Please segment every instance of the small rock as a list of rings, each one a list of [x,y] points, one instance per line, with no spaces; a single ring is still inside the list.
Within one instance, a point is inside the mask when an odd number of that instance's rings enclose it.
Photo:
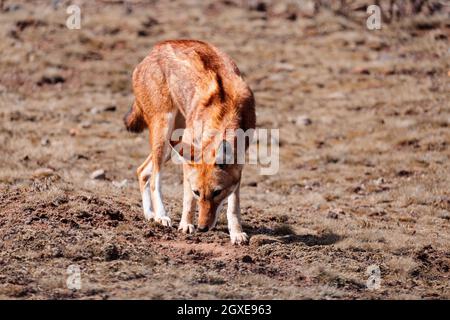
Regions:
[[[443,211],[443,212],[439,214],[439,218],[446,220],[449,220],[450,222],[450,212]]]
[[[142,24],[142,26],[145,28],[150,28],[154,26],[159,24],[159,22],[158,20],[154,18],[149,16],[148,18],[147,16],[146,22],[145,20]]]
[[[268,8],[267,9],[267,4],[263,1],[254,1],[249,4],[249,8],[252,10],[253,10],[261,12],[266,12]]]
[[[88,128],[92,127],[91,126],[91,122],[87,121],[85,121],[81,123],[80,126],[85,129]]]
[[[71,136],[75,136],[79,134],[79,130],[75,128],[71,128],[69,131],[69,133]]]
[[[137,34],[138,37],[145,37],[149,36],[149,32],[145,30],[139,30]]]
[[[64,252],[61,247],[55,247],[51,249],[51,256],[55,258],[59,258],[64,256]]]
[[[371,73],[369,69],[362,67],[356,67],[351,70],[352,75],[353,74],[357,74],[370,75]]]
[[[116,245],[112,244],[110,244],[106,246],[104,250],[104,256],[106,261],[111,261],[119,259],[120,255],[119,250]]]
[[[42,146],[46,146],[50,145],[50,140],[47,138],[42,138],[41,140],[41,144]]]
[[[109,218],[109,219],[117,221],[122,221],[124,220],[124,216],[123,213],[118,210],[108,210],[107,209],[106,214]]]
[[[281,73],[275,73],[271,75],[268,78],[268,80],[275,82],[281,82],[286,80],[286,78],[285,74]]]
[[[330,94],[326,97],[329,99],[335,100],[344,99],[346,98],[346,95],[344,93],[340,92],[335,92]]]
[[[328,212],[327,217],[327,218],[334,219],[338,219],[338,215],[334,210],[333,212],[332,210]]]
[[[412,175],[413,173],[411,171],[407,170],[400,170],[397,172],[397,176],[402,177],[408,177]]]
[[[295,120],[295,124],[299,126],[308,126],[312,124],[312,120],[309,118],[305,116],[298,116]]]
[[[111,105],[106,107],[102,110],[104,111],[107,112],[114,112],[118,109],[117,108],[115,105]]]
[[[123,179],[125,180],[120,181],[122,182],[114,181],[111,183],[116,187],[120,189],[125,188],[127,185],[127,181],[128,183],[127,179]]]
[[[362,185],[359,185],[355,187],[352,189],[353,193],[361,194],[364,193],[365,189],[366,189],[364,184],[360,184]]]
[[[296,69],[294,65],[287,63],[277,63],[274,65],[274,69],[277,71],[295,71],[295,69]]]
[[[144,233],[144,237],[147,238],[154,237],[155,235],[155,233],[151,230],[146,230]]]
[[[345,215],[345,213],[342,209],[338,208],[333,208],[335,209],[331,209],[327,214],[327,218],[334,219],[338,219],[339,217],[339,215]]]
[[[39,168],[33,172],[33,177],[35,178],[46,177],[50,176],[54,174],[54,170],[50,168]]]
[[[99,169],[91,173],[90,178],[94,180],[104,180],[106,178],[105,171],[106,170],[101,169]]]
[[[372,217],[381,217],[386,215],[388,213],[385,210],[377,208],[374,208],[370,214],[369,212],[369,216]]]
[[[244,255],[242,258],[242,262],[247,263],[253,263],[253,259],[252,257],[248,255]]]
[[[54,85],[60,83],[64,83],[65,81],[65,80],[62,76],[58,75],[53,75],[55,76],[43,76],[37,83],[38,86],[49,85]]]
[[[117,108],[115,105],[111,105],[103,108],[93,107],[90,111],[91,114],[97,114],[101,112],[114,112],[118,109]]]
[[[275,243],[279,243],[280,241],[277,239],[276,238],[264,235],[255,235],[250,238],[250,245],[253,246],[261,246],[267,244]]]

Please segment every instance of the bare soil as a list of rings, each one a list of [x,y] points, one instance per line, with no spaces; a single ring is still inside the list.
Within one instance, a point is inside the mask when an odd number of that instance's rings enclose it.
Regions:
[[[45,1],[6,1],[0,19],[0,299],[166,299],[173,298],[238,299],[370,299],[450,299],[450,88],[449,15],[406,18],[373,31],[367,30],[364,20],[351,20],[324,10],[314,16],[289,14],[280,4],[273,8],[243,6],[236,1],[76,1],[81,4],[82,28],[74,31],[65,27],[67,0],[54,9]],[[247,166],[244,172],[241,203],[245,230],[251,237],[249,246],[231,246],[223,215],[216,230],[202,234],[182,235],[177,230],[182,204],[182,169],[170,163],[165,167],[163,190],[167,209],[175,225],[171,229],[144,221],[135,170],[148,156],[148,131],[138,136],[126,132],[121,119],[132,103],[131,71],[158,40],[192,37],[213,43],[233,57],[256,95],[258,128],[280,128],[280,170],[275,176],[261,176],[257,166]],[[66,288],[67,269],[71,264],[81,267],[82,286],[79,291]],[[367,289],[367,268],[373,264],[381,269],[381,287],[375,290]],[[104,169],[105,179],[90,179],[92,171]]]

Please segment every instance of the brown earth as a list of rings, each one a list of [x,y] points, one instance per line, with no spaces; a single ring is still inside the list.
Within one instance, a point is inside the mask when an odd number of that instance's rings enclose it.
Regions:
[[[290,299],[450,298],[450,96],[449,15],[406,18],[373,32],[366,29],[364,20],[352,20],[325,10],[315,15],[291,15],[280,4],[270,10],[263,6],[250,7],[233,1],[127,1],[81,1],[82,29],[73,31],[65,27],[67,0],[54,9],[44,1],[6,1],[0,20],[0,298],[53,299],[171,298]],[[256,95],[258,128],[280,128],[280,171],[274,176],[261,176],[257,166],[247,166],[243,177],[242,204],[244,227],[251,237],[249,246],[235,247],[230,244],[223,216],[216,231],[185,236],[176,230],[181,215],[182,169],[169,163],[164,172],[165,205],[175,225],[169,229],[144,221],[135,170],[148,155],[147,132],[136,136],[125,131],[121,118],[133,101],[130,77],[134,67],[159,39],[190,38],[207,40],[233,56]],[[68,265],[81,267],[82,289],[70,291],[66,286]],[[366,288],[368,266],[377,265],[381,271],[381,287],[375,291]],[[105,169],[104,180],[91,180],[92,171]]]

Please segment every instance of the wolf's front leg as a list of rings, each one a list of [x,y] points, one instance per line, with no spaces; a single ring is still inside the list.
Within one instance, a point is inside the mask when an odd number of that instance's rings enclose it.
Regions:
[[[171,220],[167,214],[165,210],[164,205],[162,200],[161,187],[161,172],[156,172],[158,171],[153,170],[154,175],[152,176],[152,180],[153,184],[151,184],[151,188],[152,202],[155,208],[155,221],[163,225],[163,226],[167,226],[171,227]]]
[[[195,200],[191,188],[187,179],[186,174],[184,174],[183,184],[184,188],[183,201],[183,208],[182,215],[178,230],[182,231],[184,233],[193,233],[195,230],[193,219],[195,210]]]
[[[240,211],[240,197],[239,192],[240,186],[238,185],[234,192],[228,197],[228,204],[227,213],[228,227],[232,244],[244,244],[248,243],[248,237],[246,233],[242,229]]]

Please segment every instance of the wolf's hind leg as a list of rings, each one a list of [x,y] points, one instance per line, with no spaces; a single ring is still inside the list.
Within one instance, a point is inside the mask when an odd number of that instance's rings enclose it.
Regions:
[[[140,190],[142,198],[142,204],[144,215],[147,220],[151,220],[154,216],[154,212],[152,210],[152,206],[150,192],[150,179],[152,171],[152,155],[150,154],[147,158],[137,170],[137,175],[138,177]]]
[[[152,173],[150,179],[150,191],[155,214],[155,220],[165,226],[171,226],[171,220],[165,210],[162,198],[161,174],[164,161],[166,158],[169,151],[169,142],[174,126],[176,111],[164,113],[154,114],[151,119],[150,134],[150,138],[152,150]]]

